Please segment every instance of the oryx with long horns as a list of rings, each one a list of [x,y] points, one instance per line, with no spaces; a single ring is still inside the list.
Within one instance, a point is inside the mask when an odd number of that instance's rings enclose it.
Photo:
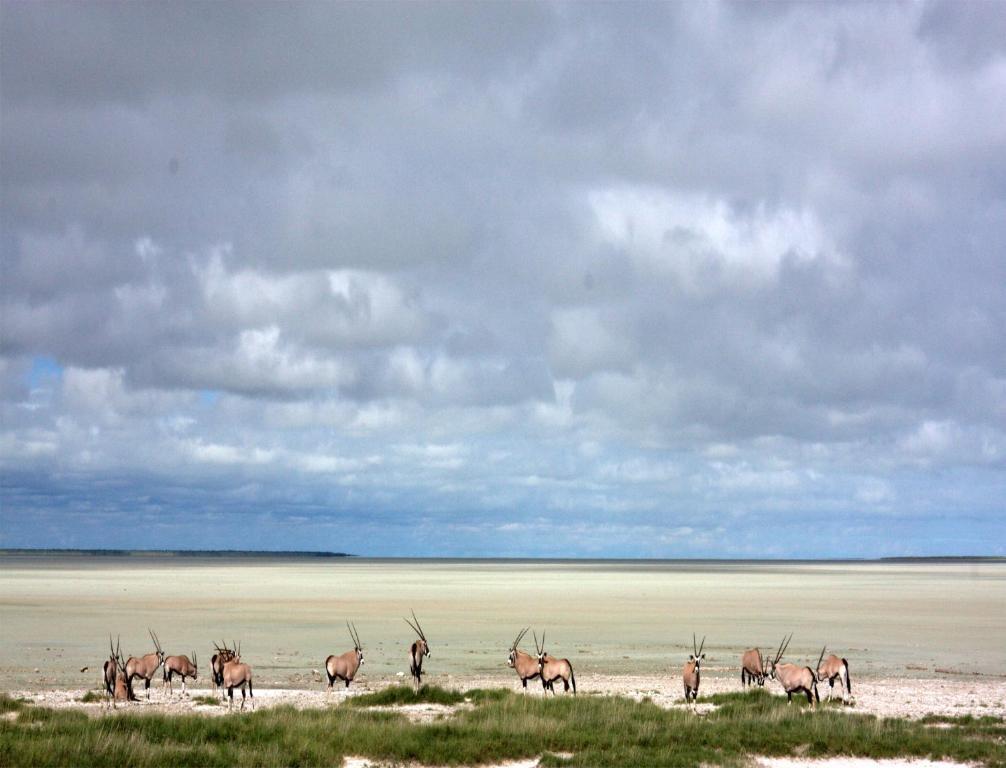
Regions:
[[[413,610],[412,615],[414,623],[408,619],[404,619],[417,634],[417,639],[411,644],[409,652],[409,665],[410,673],[415,680],[417,692],[421,685],[422,668],[423,658],[431,655],[428,641]]]
[[[155,646],[155,651],[138,658],[130,657],[127,661],[125,667],[126,671],[127,685],[131,688],[133,678],[138,677],[144,679],[146,698],[150,699],[150,683],[156,671],[164,661],[165,656],[155,632],[148,628],[148,632]]]
[[[829,700],[832,699],[835,680],[838,679],[842,688],[842,697],[843,703],[848,703],[851,699],[851,682],[848,661],[831,653],[823,662],[819,659],[817,670],[817,678],[819,682],[829,681]],[[825,652],[823,648],[821,656],[823,658]]]
[[[684,690],[684,696],[686,704],[691,700],[693,706],[697,698],[700,680],[700,669],[701,663],[705,656],[703,652],[705,639],[705,635],[700,645],[696,647],[696,639],[693,632],[693,654],[689,656],[689,660],[684,665],[682,674]]]
[[[226,690],[229,701],[228,708],[231,709],[233,705],[233,689],[238,686],[241,690],[242,696],[241,708],[243,711],[245,704],[245,686],[248,690],[248,696],[251,700],[252,707],[254,708],[254,698],[252,682],[252,668],[241,661],[241,645],[237,643],[233,655],[223,665],[223,686]]]
[[[364,662],[364,656],[362,646],[354,624],[350,624],[347,620],[347,628],[354,644],[354,649],[337,656],[333,655],[328,656],[325,662],[325,667],[328,678],[328,688],[332,690],[335,679],[343,680],[347,689],[356,675],[359,668]]]
[[[237,646],[236,642],[233,649],[227,647],[226,641],[223,641],[223,646],[217,645],[214,641],[214,648],[216,652],[211,656],[211,682],[213,690],[220,690],[222,697],[226,696],[223,690],[223,672],[224,664],[234,658]]]
[[[744,651],[741,660],[741,675],[742,687],[745,687],[753,682],[757,682],[758,686],[763,686],[766,675],[764,660],[760,649],[756,648],[752,648]]]
[[[817,686],[817,679],[815,671],[808,666],[803,667],[788,663],[779,663],[788,648],[789,643],[792,637],[792,632],[789,637],[783,639],[776,654],[769,665],[768,677],[779,681],[787,695],[790,704],[794,693],[804,692],[811,706],[820,701]]]
[[[545,633],[543,629],[543,636],[540,646],[535,633],[533,633],[537,652],[538,666],[544,690],[554,693],[554,682],[561,679],[564,685],[564,692],[568,692],[571,686],[574,696],[576,692],[575,678],[572,666],[568,659],[551,657],[545,650]]]
[[[525,694],[527,689],[527,681],[541,676],[538,662],[534,657],[519,649],[518,645],[530,627],[526,627],[518,633],[510,648],[507,661],[507,665],[515,670],[521,681]]]
[[[191,661],[188,656],[182,655],[169,656],[164,659],[162,687],[166,684],[169,690],[169,695],[173,693],[173,675],[181,676],[182,684],[182,694],[186,695],[186,684],[187,678],[197,679],[198,673],[198,660],[195,651],[193,651]]]
[[[110,636],[110,658],[103,663],[103,679],[109,704],[114,708],[116,701],[127,701],[137,700],[126,680],[125,665],[121,651],[121,645],[118,641],[114,647]]]

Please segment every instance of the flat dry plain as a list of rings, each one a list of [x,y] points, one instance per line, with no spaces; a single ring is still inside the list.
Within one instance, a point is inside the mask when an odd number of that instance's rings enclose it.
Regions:
[[[394,680],[407,669],[405,658],[412,632],[401,618],[415,609],[430,641],[429,682],[456,687],[514,684],[513,673],[504,666],[507,647],[521,625],[547,631],[549,651],[572,660],[581,689],[679,697],[680,667],[691,649],[692,632],[707,636],[704,690],[726,690],[738,684],[740,650],[757,644],[767,652],[788,631],[795,635],[787,658],[811,665],[823,644],[849,659],[853,678],[864,696],[898,680],[919,693],[954,690],[999,713],[1006,705],[1006,562],[942,563],[865,562],[859,563],[584,561],[495,561],[217,558],[0,555],[0,689],[10,691],[78,691],[97,686],[110,632],[121,637],[124,652],[137,655],[152,650],[146,627],[156,630],[167,653],[198,653],[202,666],[208,663],[214,640],[240,640],[264,702],[267,689],[318,689],[325,656],[350,648],[344,620],[354,620],[366,650],[360,683],[371,688]]]

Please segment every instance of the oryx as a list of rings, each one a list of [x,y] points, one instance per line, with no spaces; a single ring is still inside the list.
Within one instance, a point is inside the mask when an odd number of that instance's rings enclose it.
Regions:
[[[417,692],[421,685],[422,668],[423,658],[431,656],[428,642],[413,610],[412,615],[414,622],[404,619],[416,633],[418,637],[410,646],[409,655],[409,665],[410,673],[415,680]]]
[[[554,693],[554,682],[561,679],[564,685],[564,692],[568,692],[571,686],[574,696],[576,692],[575,678],[572,666],[568,659],[552,657],[545,650],[545,633],[544,630],[541,645],[538,644],[536,633],[533,633],[537,652],[538,666],[544,690]]]
[[[354,679],[360,666],[364,663],[364,658],[362,646],[355,628],[355,624],[351,625],[347,620],[347,627],[354,645],[354,649],[337,656],[333,655],[328,656],[325,662],[325,667],[328,678],[328,688],[332,690],[335,679],[344,680],[346,689]]]
[[[164,659],[163,670],[163,684],[167,685],[169,689],[169,696],[173,691],[173,676],[176,675],[180,676],[182,681],[182,694],[185,695],[186,691],[186,679],[190,677],[195,680],[198,673],[198,661],[195,651],[193,651],[191,660],[186,655],[169,656]]]
[[[127,683],[131,688],[133,677],[139,677],[143,679],[145,684],[146,697],[149,701],[150,695],[149,690],[151,681],[157,669],[163,662],[165,655],[155,634],[148,627],[148,632],[155,646],[155,652],[147,654],[141,657],[130,657],[125,664]]]
[[[705,639],[705,635],[701,643],[697,648],[695,642],[696,638],[693,632],[693,654],[689,656],[689,660],[684,665],[682,673],[684,692],[684,696],[686,704],[691,700],[693,706],[697,698],[700,680],[700,666],[705,657],[703,652]]]
[[[843,703],[848,703],[851,698],[851,682],[848,661],[831,653],[823,662],[819,659],[817,670],[817,678],[819,682],[829,681],[829,700],[832,699],[835,680],[838,679],[842,688],[842,697]],[[824,652],[823,648],[821,656],[823,658]]]
[[[521,680],[524,692],[526,693],[528,680],[540,677],[540,670],[537,660],[531,655],[519,650],[518,645],[530,627],[526,627],[518,633],[510,648],[507,661],[507,665],[515,670]]]
[[[245,687],[248,687],[248,695],[254,709],[254,699],[252,681],[252,669],[248,664],[242,663],[241,658],[240,644],[238,644],[232,656],[223,665],[223,686],[227,691],[229,702],[228,708],[231,709],[233,705],[233,691],[236,686],[241,689],[242,696],[241,711],[245,705]]]
[[[128,682],[125,671],[125,664],[121,652],[121,644],[117,641],[116,645],[112,646],[112,640],[110,634],[110,658],[103,663],[103,679],[109,704],[114,708],[116,701],[131,701],[136,699]]]
[[[220,689],[222,697],[226,695],[223,690],[223,670],[224,664],[232,659],[235,655],[237,645],[232,649],[227,647],[225,640],[222,647],[213,642],[216,653],[211,656],[211,683],[214,690]]]
[[[809,702],[813,707],[819,700],[816,672],[808,666],[802,667],[788,663],[779,663],[789,644],[792,637],[792,632],[788,638],[784,638],[775,656],[769,665],[768,677],[779,681],[787,695],[790,704],[792,700],[792,693],[804,692]]]
[[[763,686],[766,674],[764,661],[761,651],[757,647],[743,652],[741,660],[741,676],[742,686],[747,686],[753,681],[757,682],[759,686]]]

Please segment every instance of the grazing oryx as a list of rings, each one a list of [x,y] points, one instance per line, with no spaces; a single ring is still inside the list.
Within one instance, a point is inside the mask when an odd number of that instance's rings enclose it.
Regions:
[[[515,670],[521,680],[524,692],[526,693],[528,680],[540,677],[540,670],[536,659],[532,656],[518,649],[518,645],[530,627],[526,627],[518,633],[510,648],[507,661],[507,665]]]
[[[126,663],[126,670],[127,684],[131,687],[133,677],[139,677],[143,679],[145,684],[146,697],[149,701],[150,695],[149,690],[151,681],[158,667],[163,663],[165,655],[155,634],[148,627],[148,631],[153,641],[156,649],[154,653],[147,654],[141,657],[130,657]]]
[[[411,644],[409,654],[410,673],[413,677],[418,691],[421,685],[422,667],[423,657],[430,657],[430,652],[429,645],[416,616],[413,610],[412,615],[415,623],[411,622],[407,619],[404,619],[415,632],[419,638]]]
[[[686,705],[690,700],[694,706],[697,697],[700,681],[700,669],[701,661],[705,659],[703,651],[704,647],[705,635],[701,644],[696,649],[695,640],[695,636],[693,632],[693,653],[683,667],[683,676],[684,694]]]
[[[572,666],[568,659],[559,659],[548,655],[545,649],[545,632],[543,631],[542,643],[539,647],[535,632],[533,635],[536,646],[539,672],[544,690],[552,692],[555,696],[554,681],[561,679],[564,685],[564,692],[569,692],[571,685],[574,696],[576,692],[576,684]]]
[[[792,636],[792,632],[788,638],[784,638],[774,658],[769,664],[768,677],[779,681],[787,695],[790,704],[792,700],[792,694],[802,692],[806,694],[809,703],[813,706],[820,701],[817,688],[817,678],[813,669],[787,663],[779,664],[780,660],[787,649]]]
[[[190,677],[197,680],[198,666],[198,660],[195,652],[193,650],[191,662],[186,655],[173,656],[169,656],[164,659],[163,672],[163,681],[169,688],[169,696],[173,691],[173,686],[172,679],[174,675],[180,675],[182,682],[182,694],[185,695],[186,691],[186,679]]]
[[[254,709],[254,699],[252,681],[252,668],[241,661],[240,645],[238,645],[231,658],[223,664],[223,687],[227,689],[227,694],[229,698],[229,710],[233,705],[233,688],[240,687],[242,694],[241,711],[245,705],[245,687],[248,687],[248,695],[252,701],[252,705]]]
[[[222,648],[214,642],[214,647],[216,651],[211,658],[211,683],[214,690],[220,689],[222,697],[224,696],[223,687],[223,670],[224,664],[234,658],[236,650],[228,648],[225,640]]]
[[[756,681],[759,686],[763,686],[766,674],[762,653],[759,648],[747,649],[742,655],[741,664],[741,676],[742,686],[746,686]]]
[[[325,662],[325,666],[328,677],[328,688],[332,690],[335,679],[344,680],[347,689],[355,677],[359,668],[364,662],[362,646],[355,628],[355,624],[351,625],[347,621],[347,627],[354,644],[354,649],[338,656],[334,655],[328,656]]]
[[[818,682],[829,681],[829,701],[832,697],[835,680],[838,679],[842,688],[842,695],[843,703],[848,703],[851,698],[851,682],[849,674],[849,666],[847,660],[832,654],[822,661],[819,659],[817,674]],[[824,648],[821,655],[823,659]]]

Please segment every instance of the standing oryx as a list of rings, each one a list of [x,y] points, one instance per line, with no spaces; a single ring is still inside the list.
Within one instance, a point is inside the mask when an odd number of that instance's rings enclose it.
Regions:
[[[569,692],[571,685],[574,696],[576,692],[575,678],[572,666],[568,659],[559,659],[548,655],[545,649],[545,634],[544,630],[540,647],[535,633],[533,632],[537,653],[539,671],[544,689],[555,694],[554,687],[554,681],[561,679],[564,685],[564,692]]]
[[[248,695],[252,701],[252,705],[254,709],[254,699],[252,681],[252,668],[247,664],[241,662],[240,644],[238,644],[232,655],[223,665],[223,687],[226,688],[229,701],[229,710],[233,705],[233,689],[238,686],[241,690],[242,696],[241,710],[245,705],[245,687],[248,687]]]
[[[355,677],[359,668],[364,662],[364,658],[362,646],[355,628],[355,624],[351,625],[347,621],[347,627],[355,648],[338,656],[334,655],[328,656],[325,662],[325,666],[328,679],[328,688],[332,690],[335,679],[344,680],[347,689]]]
[[[784,638],[774,658],[769,664],[768,677],[779,681],[787,695],[790,703],[792,702],[792,694],[802,692],[806,694],[809,703],[813,706],[820,701],[817,688],[817,677],[813,669],[788,663],[779,663],[789,644],[792,637],[792,632],[788,638]]]
[[[684,664],[682,676],[683,677],[684,695],[686,705],[690,700],[694,706],[697,697],[700,681],[700,669],[701,661],[705,659],[703,651],[704,647],[705,635],[701,644],[696,649],[695,640],[695,636],[693,632],[693,654],[689,656],[689,660]]]
[[[822,661],[819,659],[817,674],[818,682],[829,681],[829,701],[832,697],[835,680],[838,679],[842,688],[842,695],[843,703],[848,703],[851,698],[851,680],[849,674],[849,666],[847,660],[832,654]],[[825,652],[823,648],[821,655],[822,659]]]
[[[422,666],[424,656],[429,658],[430,654],[429,645],[416,616],[413,610],[412,612],[414,623],[404,619],[416,633],[419,638],[410,645],[409,657],[410,673],[415,680],[417,692],[421,686]]]
[[[510,648],[507,661],[507,665],[515,670],[521,680],[524,692],[526,693],[528,680],[540,677],[540,670],[537,660],[532,656],[518,649],[518,645],[530,627],[526,627],[518,633]]]
[[[150,696],[149,690],[151,681],[157,669],[163,662],[165,655],[155,634],[148,627],[148,632],[155,645],[155,652],[147,654],[141,657],[130,657],[126,663],[126,670],[127,684],[131,687],[133,677],[139,677],[144,680],[147,700]]]
[[[167,684],[169,691],[169,696],[173,691],[173,686],[172,679],[174,675],[180,675],[182,682],[182,694],[185,695],[186,691],[186,679],[190,677],[197,680],[198,668],[198,661],[195,651],[193,651],[191,660],[186,655],[169,656],[164,659],[163,672],[163,683]]]
[[[765,680],[766,674],[764,662],[761,650],[756,648],[746,650],[742,655],[741,664],[741,676],[742,686],[747,686],[753,681],[757,682],[759,686],[763,686]]]
[[[236,642],[234,649],[228,648],[225,640],[222,647],[214,643],[214,647],[216,651],[211,658],[211,683],[214,690],[220,689],[223,697],[223,672],[224,664],[234,658],[236,654]]]
[[[127,681],[125,670],[125,663],[122,657],[120,643],[113,647],[110,634],[110,658],[103,663],[103,676],[106,693],[110,704],[114,708],[116,701],[131,701],[136,700],[131,688]]]

